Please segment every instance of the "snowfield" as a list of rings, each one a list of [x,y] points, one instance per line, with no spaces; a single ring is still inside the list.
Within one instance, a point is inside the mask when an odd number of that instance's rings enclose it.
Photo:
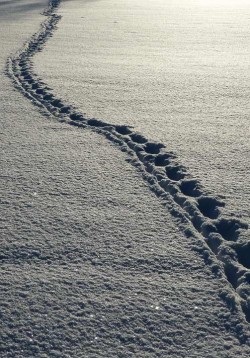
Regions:
[[[160,81],[159,64],[152,66],[162,56],[148,39],[146,22],[160,32],[161,15],[171,8],[172,21],[183,15],[182,0],[172,7],[170,1],[80,1],[64,1],[0,0],[0,63],[1,179],[0,183],[1,199],[1,357],[216,357],[250,357],[250,261],[250,245],[247,227],[249,203],[248,181],[246,177],[248,163],[247,108],[241,101],[231,107],[233,113],[242,107],[242,116],[219,122],[225,133],[209,147],[202,138],[201,132],[205,121],[207,125],[206,137],[209,143],[216,130],[212,117],[210,122],[203,116],[211,110],[205,108],[201,122],[194,112],[187,113],[192,130],[184,131],[187,115],[180,116],[173,110],[166,123],[167,110],[160,98],[151,92],[158,80],[157,90],[165,97],[165,82]],[[145,35],[145,47],[138,52],[127,40],[137,42],[135,35],[124,35],[124,30],[133,33],[133,25]],[[246,2],[230,1],[229,12],[234,19],[250,10]],[[175,86],[180,96],[184,96],[179,77],[170,65],[168,74]],[[232,144],[231,138],[239,126],[241,131],[240,142]],[[229,192],[228,188],[235,180],[235,171],[242,170],[242,177]],[[228,157],[237,151],[232,168],[227,166]],[[197,99],[191,86],[187,105],[190,109],[190,101]],[[151,53],[140,70],[141,57],[151,49]],[[151,22],[147,21],[150,8],[155,12]],[[200,103],[195,103],[192,110],[199,111]],[[199,75],[200,68],[193,69],[193,76]],[[191,139],[197,139],[193,153]],[[181,76],[188,82],[186,70]],[[174,97],[172,85],[167,90]],[[174,68],[183,68],[177,61]],[[134,85],[140,89],[135,96]],[[179,37],[172,40],[176,47]],[[212,5],[208,13],[216,11]],[[194,29],[187,36],[193,37]],[[127,57],[133,49],[133,56]],[[120,42],[122,37],[126,46]]]
[[[155,141],[165,144],[168,151],[175,151],[178,159],[211,195],[221,195],[226,204],[223,214],[229,217],[233,215],[250,224],[250,139],[249,120],[250,106],[249,102],[250,62],[249,24],[250,10],[249,2],[245,0],[178,0],[172,1],[166,0],[86,1],[76,0],[63,2],[58,12],[62,17],[59,27],[42,52],[34,58],[35,71],[52,87],[56,95],[61,97],[70,104],[74,104],[87,116],[97,118],[113,124],[130,125],[151,141]]]

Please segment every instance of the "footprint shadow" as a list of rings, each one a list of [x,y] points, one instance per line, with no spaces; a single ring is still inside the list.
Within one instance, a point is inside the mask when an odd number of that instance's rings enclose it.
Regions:
[[[204,216],[211,219],[217,219],[220,213],[220,207],[224,207],[225,205],[224,203],[220,201],[215,198],[203,196],[197,200],[198,206],[199,209]]]

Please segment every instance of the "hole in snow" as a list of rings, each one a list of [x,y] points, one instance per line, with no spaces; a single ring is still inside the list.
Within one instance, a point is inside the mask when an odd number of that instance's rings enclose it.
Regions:
[[[220,213],[219,208],[220,206],[224,206],[224,203],[223,203],[219,201],[215,198],[209,197],[202,197],[198,199],[198,207],[201,212],[204,216],[212,219],[216,219]]]
[[[248,225],[236,219],[221,219],[216,223],[215,224],[218,231],[225,240],[230,241],[236,241],[240,233],[240,229],[247,229]]]
[[[145,151],[150,154],[159,154],[160,150],[164,147],[164,145],[159,143],[148,142],[145,146]]]
[[[176,166],[167,166],[166,169],[166,173],[169,179],[170,179],[174,181],[178,181],[184,178],[185,176],[185,174],[180,167]]]
[[[201,193],[199,183],[197,180],[193,179],[189,180],[183,180],[180,184],[180,188],[183,194],[192,197],[197,197],[201,195]]]

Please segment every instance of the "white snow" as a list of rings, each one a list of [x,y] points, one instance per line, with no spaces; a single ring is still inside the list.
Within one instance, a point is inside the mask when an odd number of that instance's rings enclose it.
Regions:
[[[249,326],[241,309],[236,292],[226,279],[220,263],[206,245],[203,237],[185,218],[183,212],[170,195],[162,201],[151,191],[140,170],[129,163],[129,154],[90,128],[79,128],[58,121],[58,117],[46,116],[16,89],[4,72],[7,58],[16,52],[29,37],[38,30],[43,17],[41,13],[47,1],[15,0],[0,1],[0,83],[0,137],[1,166],[0,187],[1,267],[1,330],[2,338],[1,357],[76,357],[188,357],[219,357],[248,357],[250,353],[249,344]],[[75,84],[79,79],[75,67],[67,68],[72,53],[71,38],[78,25],[78,15],[99,8],[99,13],[112,3],[118,17],[121,4],[106,1],[70,1],[62,4],[63,19],[43,51],[36,55],[36,70],[58,95],[71,103],[71,99],[82,109],[83,91],[79,96]],[[78,38],[75,42],[76,48],[88,46]],[[124,1],[123,19],[127,19],[126,8],[131,2]],[[95,36],[101,36],[99,29],[95,26]],[[63,81],[64,88],[57,87]],[[70,81],[65,80],[66,73]]]
[[[35,70],[54,90],[56,94],[77,107],[88,116],[102,119],[107,122],[132,125],[149,139],[166,144],[168,150],[173,150],[178,156],[180,162],[189,169],[193,176],[198,178],[210,194],[223,196],[227,205],[224,211],[226,216],[234,215],[250,223],[250,146],[249,113],[250,52],[249,29],[250,5],[247,0],[215,1],[195,0],[187,1],[153,0],[149,1],[139,0],[116,1],[112,0],[86,2],[77,0],[70,2],[63,2],[58,13],[63,16],[59,28],[42,53],[34,58]]]

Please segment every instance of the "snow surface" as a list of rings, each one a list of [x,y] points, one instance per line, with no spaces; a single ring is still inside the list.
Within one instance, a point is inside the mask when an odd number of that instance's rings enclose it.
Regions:
[[[12,83],[4,74],[5,64],[9,55],[17,50],[39,27],[42,17],[39,13],[47,2],[18,1],[0,1],[1,81],[0,97],[1,113],[1,214],[1,333],[2,338],[1,357],[237,357],[248,357],[250,353],[249,342],[249,328],[238,302],[239,298],[224,276],[220,263],[206,246],[202,237],[190,224],[170,195],[161,200],[151,191],[142,177],[141,169],[130,165],[128,152],[122,152],[102,135],[94,132],[88,127],[80,128],[57,122],[56,117],[46,117],[14,88]],[[53,50],[50,55],[52,62],[55,55]]]
[[[109,123],[125,124],[132,125],[149,139],[161,142],[177,154],[181,163],[188,168],[192,175],[201,181],[207,192],[224,197],[227,204],[224,213],[228,216],[234,215],[250,223],[250,155],[249,106],[250,58],[249,25],[250,9],[249,1],[241,0],[189,0],[165,0],[87,1],[75,0],[63,2],[59,12],[63,16],[59,28],[42,53],[34,59],[36,72],[49,83],[58,95],[74,104],[88,116],[102,119]]]

